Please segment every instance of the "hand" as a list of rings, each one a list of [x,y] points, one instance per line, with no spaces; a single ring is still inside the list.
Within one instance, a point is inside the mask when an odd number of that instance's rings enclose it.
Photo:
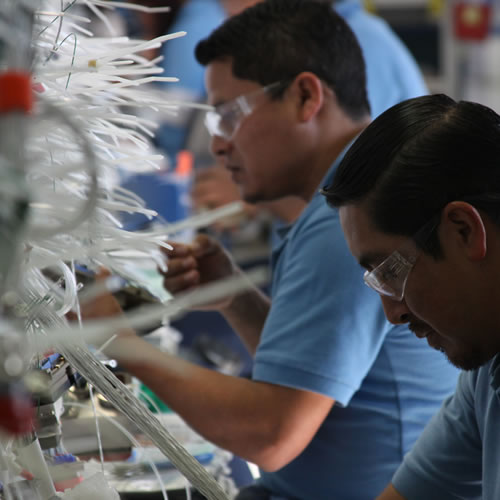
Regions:
[[[103,290],[101,294],[91,300],[82,302],[80,306],[80,313],[83,321],[90,320],[107,319],[123,315],[123,311],[117,299],[107,290]],[[120,337],[136,337],[135,331],[130,328],[123,328],[119,331],[114,333]],[[110,277],[110,273],[107,269],[102,269],[97,273],[95,278],[96,282],[102,282]],[[71,321],[75,321],[78,319],[76,313],[70,312],[65,316]]]
[[[239,272],[231,257],[217,241],[205,235],[198,235],[192,245],[187,245],[169,242],[174,250],[163,250],[167,257],[167,271],[163,272],[165,288],[172,294],[192,289],[200,285],[214,282],[220,279],[229,277]],[[204,305],[201,309],[208,310],[221,310],[230,305],[233,297]]]
[[[215,209],[236,201],[241,201],[241,196],[238,187],[232,180],[229,172],[222,166],[214,165],[216,166],[199,169],[196,173],[193,186],[191,193],[191,199],[194,209],[199,212],[205,210]],[[221,231],[225,229],[237,227],[241,224],[242,218],[241,216],[230,218],[226,218],[214,224],[215,229]],[[255,217],[259,208],[252,204],[244,203],[244,218],[246,219]]]
[[[102,319],[120,315],[123,314],[122,308],[114,296],[105,288],[100,295],[92,300],[84,302],[80,304],[80,311],[82,320],[89,319]],[[104,282],[112,275],[107,269],[101,268],[95,276],[95,283]],[[77,320],[77,315],[73,312],[69,312],[66,317],[72,321]],[[84,289],[83,298],[85,295],[85,287]]]
[[[202,210],[218,208],[232,202],[241,200],[240,192],[236,184],[232,180],[230,174],[224,167],[215,165],[211,167],[202,168],[196,171],[191,197],[193,205],[196,210]]]

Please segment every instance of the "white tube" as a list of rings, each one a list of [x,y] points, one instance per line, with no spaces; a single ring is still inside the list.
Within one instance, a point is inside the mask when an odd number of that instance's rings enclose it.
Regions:
[[[119,429],[130,441],[136,448],[140,450],[144,453],[144,449],[131,433],[122,425],[112,417],[106,414],[100,410],[94,407],[94,411],[100,416],[106,419],[113,425]],[[150,466],[156,476],[160,486],[164,500],[168,500],[168,497],[164,483],[158,470],[156,466],[152,460],[147,460]],[[75,402],[65,402],[64,406],[77,407],[85,409],[88,407],[84,404]]]
[[[17,449],[16,452],[22,464],[34,477],[37,482],[37,489],[41,500],[49,500],[56,496],[56,491],[41,449],[40,444],[37,438],[27,446]]]

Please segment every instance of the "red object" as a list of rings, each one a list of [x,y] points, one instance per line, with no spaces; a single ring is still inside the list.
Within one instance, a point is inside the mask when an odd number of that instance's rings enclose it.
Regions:
[[[480,41],[485,39],[488,35],[490,30],[492,15],[492,7],[488,4],[482,4],[467,2],[461,2],[454,6],[454,29],[455,35],[458,39],[470,41]]]
[[[80,483],[83,482],[84,478],[79,476],[72,478],[55,482],[54,483],[55,489],[59,492],[63,492],[67,489],[72,489]]]
[[[45,92],[46,89],[43,83],[39,82],[35,82],[37,83],[33,83],[32,86],[33,91],[38,92],[36,93],[41,93]]]
[[[181,176],[188,176],[192,173],[194,160],[191,152],[184,150],[178,152],[176,159],[177,163],[175,170],[176,173]]]
[[[33,429],[35,413],[32,401],[27,395],[11,395],[0,395],[0,428],[5,430],[10,433],[16,435],[21,435],[30,433]]]
[[[28,113],[32,110],[33,104],[33,92],[31,84],[31,78],[30,74],[17,71],[6,71],[0,75],[0,113],[6,113],[16,111],[21,111]]]

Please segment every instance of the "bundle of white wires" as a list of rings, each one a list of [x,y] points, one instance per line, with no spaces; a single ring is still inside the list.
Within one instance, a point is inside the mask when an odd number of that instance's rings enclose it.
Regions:
[[[116,273],[125,274],[122,249],[133,249],[135,258],[148,259],[163,269],[166,264],[159,250],[172,228],[167,227],[146,233],[134,233],[123,230],[119,216],[121,212],[140,213],[152,218],[156,213],[147,208],[142,200],[119,186],[120,172],[130,173],[145,172],[159,168],[163,158],[150,149],[150,138],[154,135],[155,123],[140,118],[131,111],[136,106],[175,113],[179,104],[165,101],[160,93],[142,90],[141,85],[155,81],[176,82],[176,77],[164,76],[157,64],[161,59],[150,61],[141,56],[140,52],[186,34],[182,31],[149,41],[112,36],[105,38],[94,38],[90,21],[77,7],[86,7],[111,29],[106,12],[121,7],[146,9],[138,5],[106,0],[0,0],[0,48],[0,72],[21,69],[30,71],[36,98],[32,113],[20,121],[17,116],[1,116],[1,130],[22,126],[19,140],[23,148],[22,165],[13,165],[4,152],[0,150],[0,165],[22,173],[28,194],[29,219],[22,231],[17,258],[11,258],[19,270],[16,293],[3,295],[19,300],[17,311],[31,336],[39,332],[45,337],[55,325],[65,325],[64,315],[71,309],[78,310],[78,286],[75,276],[75,263],[84,265],[94,271],[103,266]],[[80,347],[62,346],[68,359],[112,400],[119,409],[134,409],[134,421],[148,430],[149,436],[157,438],[159,447],[207,497],[213,500],[222,500],[227,497],[220,487],[175,441],[129,391],[107,379],[111,375],[81,343]],[[200,218],[182,223],[182,227],[195,227],[204,222]],[[26,19],[26,12],[36,13],[21,26],[16,20]],[[54,280],[46,270],[55,270],[60,278]],[[161,7],[148,10],[163,11]],[[239,209],[233,206],[228,213]]]

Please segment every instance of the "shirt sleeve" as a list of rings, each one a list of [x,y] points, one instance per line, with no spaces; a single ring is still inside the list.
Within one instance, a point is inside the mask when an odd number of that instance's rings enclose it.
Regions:
[[[478,500],[482,498],[482,444],[476,418],[475,401],[475,388],[477,381],[477,372],[464,372],[460,375],[456,393],[446,400],[440,410],[428,424],[412,449],[405,457],[403,463],[393,477],[393,486],[408,500],[453,500],[457,499]]]
[[[350,253],[345,242],[337,214],[324,203],[312,217],[298,220],[299,227],[294,228],[277,264],[278,279],[273,281],[272,306],[264,327],[255,360],[253,375],[254,379],[320,393],[331,397],[343,406],[347,405],[372,365],[390,327],[383,314],[378,295],[363,284],[361,268]]]

